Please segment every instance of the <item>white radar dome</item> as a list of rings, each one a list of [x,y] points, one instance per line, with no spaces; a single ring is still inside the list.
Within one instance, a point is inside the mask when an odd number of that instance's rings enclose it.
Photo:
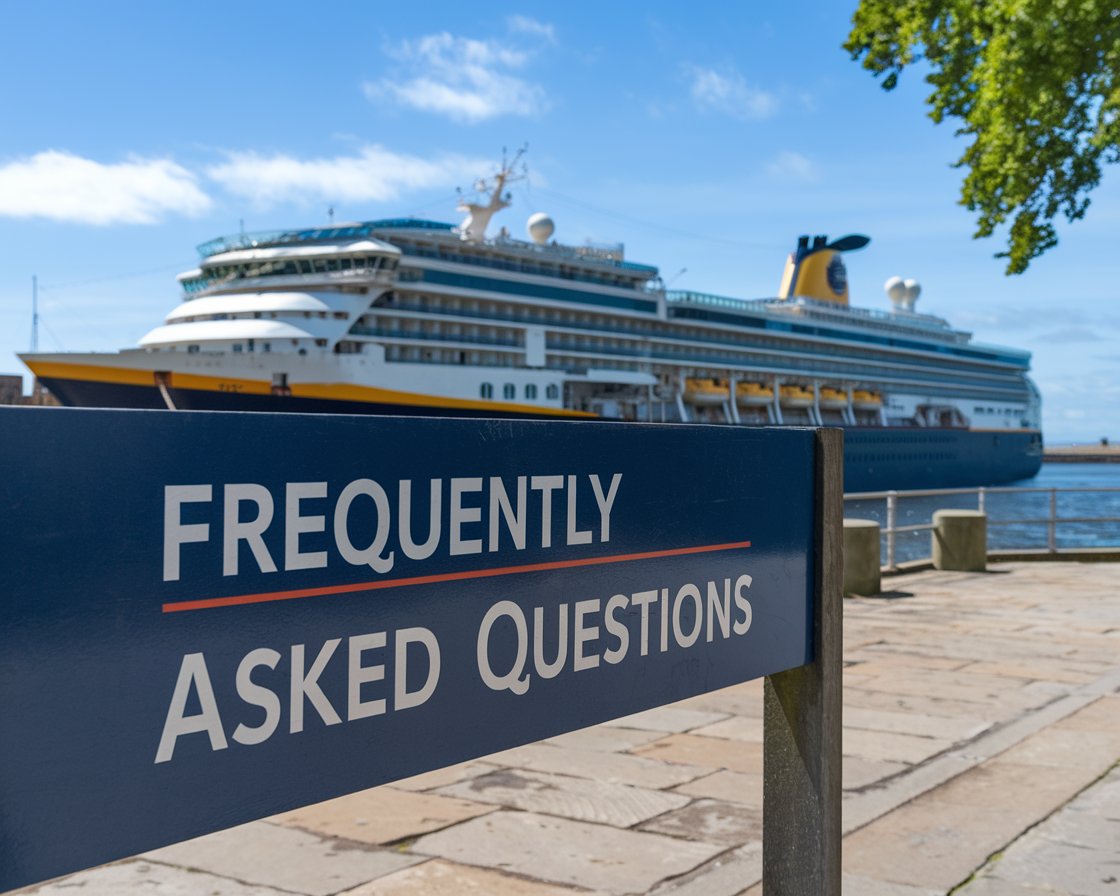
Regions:
[[[916,301],[920,295],[921,291],[921,287],[918,281],[914,279],[908,279],[904,281],[905,293],[905,304],[908,309],[912,310]]]
[[[906,291],[905,283],[901,277],[893,276],[886,281],[884,285],[884,289],[893,306],[899,306],[904,298]]]
[[[555,226],[551,217],[547,213],[539,212],[529,216],[527,223],[527,230],[532,240],[539,245],[545,245],[554,233]]]

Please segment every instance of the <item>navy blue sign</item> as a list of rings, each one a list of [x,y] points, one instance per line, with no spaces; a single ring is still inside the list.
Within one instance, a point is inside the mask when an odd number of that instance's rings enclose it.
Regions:
[[[623,424],[0,408],[0,885],[7,889],[804,664],[811,660],[814,433],[810,430]]]

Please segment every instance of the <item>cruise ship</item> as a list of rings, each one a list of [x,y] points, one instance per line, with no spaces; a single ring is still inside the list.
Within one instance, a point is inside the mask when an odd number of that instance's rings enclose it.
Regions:
[[[851,307],[843,254],[865,246],[868,237],[801,237],[788,258],[776,297],[751,300],[667,289],[656,267],[627,260],[622,245],[563,245],[553,240],[553,220],[540,212],[528,219],[528,239],[514,239],[505,228],[489,236],[491,217],[510,204],[509,185],[523,174],[512,161],[477,186],[477,200],[459,203],[466,217],[459,225],[409,217],[222,237],[200,245],[200,266],[179,275],[183,301],[133,348],[116,353],[30,353],[20,359],[65,406],[620,420],[730,425],[827,425],[845,429],[845,492],[1005,483],[1034,476],[1042,461],[1039,392],[1028,376],[1030,353],[976,342],[941,318],[915,311],[916,283],[889,280],[890,311]]]

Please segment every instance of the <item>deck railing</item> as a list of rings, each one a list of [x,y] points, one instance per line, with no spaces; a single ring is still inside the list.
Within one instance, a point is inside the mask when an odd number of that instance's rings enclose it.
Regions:
[[[880,531],[885,543],[885,569],[898,569],[898,535],[933,530],[933,502],[928,502],[929,522],[899,525],[899,503],[911,499],[926,499],[964,496],[967,503],[988,515],[987,526],[1046,526],[1046,551],[1057,553],[1059,527],[1077,524],[1099,526],[1103,524],[1120,524],[1120,515],[1081,515],[1059,516],[1059,496],[1067,494],[1099,495],[1106,499],[1104,503],[1120,508],[1120,487],[1073,488],[979,487],[973,488],[845,493],[845,516],[852,502],[885,502],[885,511],[880,522]],[[1013,505],[1002,502],[1004,509],[1014,506],[1021,510],[1029,510],[1040,501],[1031,500],[1037,496],[1047,505],[1048,512],[1043,515],[993,517],[989,512],[991,505],[989,498],[998,495],[1030,495],[1026,501]],[[1120,546],[1120,525],[1110,544],[1104,545],[1096,539],[1093,546]],[[961,508],[960,503],[954,502],[951,506]]]

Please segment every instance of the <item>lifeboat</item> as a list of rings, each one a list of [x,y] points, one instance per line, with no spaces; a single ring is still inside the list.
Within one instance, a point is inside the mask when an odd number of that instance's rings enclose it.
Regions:
[[[773,400],[773,388],[762,383],[750,381],[736,383],[736,403],[741,406],[762,406],[771,404]]]
[[[729,385],[724,381],[708,378],[690,378],[685,381],[684,399],[691,404],[702,406],[716,405],[727,401],[729,397]]]
[[[823,409],[842,409],[848,406],[848,397],[845,391],[833,387],[823,386],[819,388],[819,406]]]
[[[795,385],[784,385],[780,387],[780,401],[783,406],[798,408],[807,408],[813,405],[813,391],[803,386]]]
[[[855,390],[853,393],[853,406],[859,410],[863,410],[878,411],[882,406],[882,397],[880,393],[868,390]]]

